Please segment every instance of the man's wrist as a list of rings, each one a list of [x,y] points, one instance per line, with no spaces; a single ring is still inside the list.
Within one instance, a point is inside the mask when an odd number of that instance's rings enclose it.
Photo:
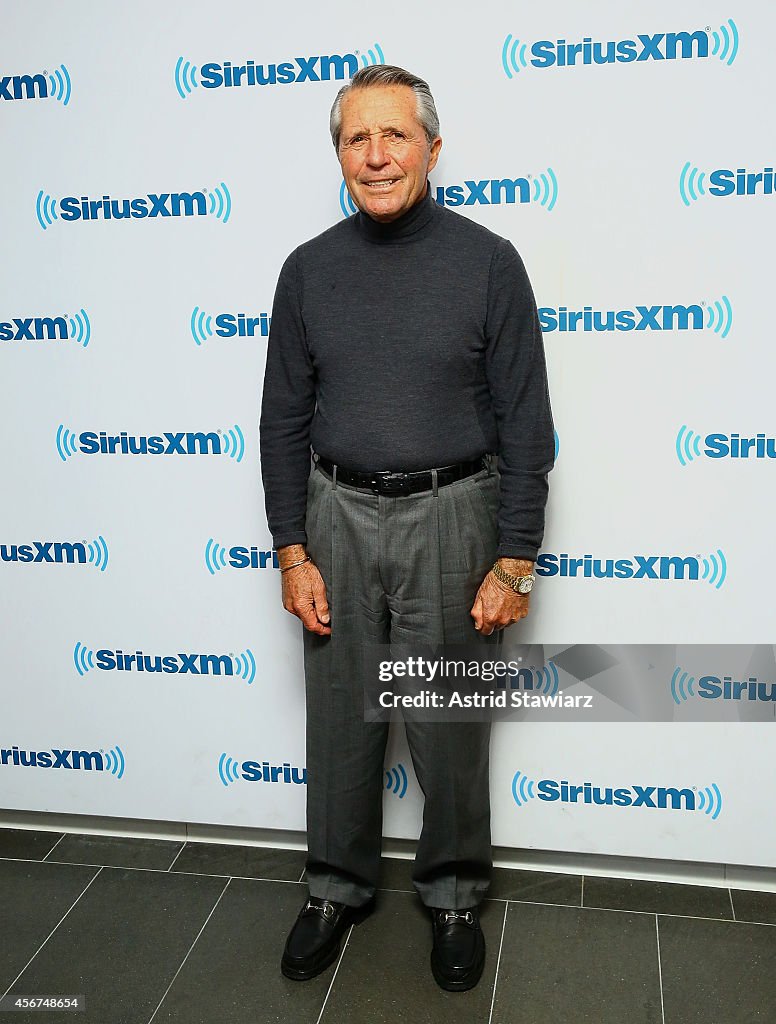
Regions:
[[[278,559],[281,570],[294,563],[299,562],[307,557],[307,553],[304,544],[292,544],[277,548]]]
[[[500,586],[523,596],[530,594],[535,578],[532,573],[533,562],[525,559],[499,558],[492,567],[491,573]]]
[[[499,557],[498,562],[502,569],[511,575],[518,576],[532,575],[535,563],[529,560],[505,557]]]

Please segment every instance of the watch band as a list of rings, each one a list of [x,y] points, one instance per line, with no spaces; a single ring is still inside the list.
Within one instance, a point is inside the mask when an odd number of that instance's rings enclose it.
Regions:
[[[535,579],[533,574],[518,576],[509,573],[504,570],[497,561],[494,564],[491,570],[498,580],[511,588],[515,593],[522,594],[527,594],[531,592]]]

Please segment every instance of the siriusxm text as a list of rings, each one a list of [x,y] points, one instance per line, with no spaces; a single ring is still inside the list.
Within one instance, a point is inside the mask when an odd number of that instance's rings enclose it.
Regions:
[[[258,316],[247,316],[243,313],[234,314],[228,313],[221,313],[215,316],[216,329],[215,334],[223,338],[240,337],[252,337],[258,334],[263,337],[268,337],[271,323],[271,318],[265,311]]]
[[[78,435],[77,445],[80,452],[89,455],[104,454],[141,455],[222,455],[222,437],[216,432],[165,432],[160,435],[132,435],[125,431],[112,435],[102,431],[84,431]]]
[[[175,655],[148,655],[140,651],[129,654],[119,650],[102,649],[96,652],[96,667],[105,671],[132,671],[152,673],[232,676],[236,673],[231,655],[220,654],[179,653]]]
[[[704,309],[700,304],[680,305],[666,305],[636,306],[632,309],[600,310],[585,305],[581,310],[574,310],[567,307],[541,307],[538,311],[541,328],[545,333],[587,331],[606,332],[694,330],[701,330],[704,326]]]
[[[36,563],[77,563],[84,564],[88,562],[88,555],[85,543],[77,542],[34,541],[28,544],[0,544],[0,559],[5,562]]]
[[[715,459],[723,458],[742,459],[754,458],[759,459],[767,458],[772,459],[776,458],[776,438],[766,436],[763,432],[753,436],[742,436],[737,433],[728,434],[718,433],[712,433],[705,436],[705,448],[704,453],[707,457]]]
[[[350,79],[358,68],[358,56],[348,53],[343,55],[328,55],[304,57],[296,57],[280,63],[258,64],[251,60],[239,65],[226,61],[222,63],[208,62],[200,67],[200,80],[203,87],[209,89],[223,87],[228,88],[246,86],[263,86]]]
[[[765,166],[762,171],[754,172],[748,171],[744,168],[733,169],[716,169],[710,172],[708,191],[710,195],[717,197],[763,195],[773,195],[776,191],[776,177],[773,166]]]
[[[531,202],[531,180],[526,177],[518,177],[510,179],[465,180],[462,185],[437,186],[434,195],[437,204],[450,207],[478,205],[495,205]]]
[[[546,802],[579,803],[627,807],[676,810],[696,810],[696,793],[689,788],[662,787],[635,785],[619,788],[595,786],[591,783],[573,784],[565,780],[542,779],[537,785],[537,797]]]
[[[746,680],[736,680],[729,676],[721,678],[713,675],[699,677],[697,691],[698,696],[705,699],[742,700],[757,701],[776,701],[776,683],[768,683],[759,681],[754,677],[750,677]]]
[[[699,576],[699,559],[693,556],[634,555],[630,558],[594,558],[590,553],[576,558],[566,553],[559,554],[541,553],[537,559],[535,571],[537,575],[548,577],[555,576],[570,577],[635,579],[684,579],[697,580]]]
[[[54,317],[32,317],[14,318],[8,321],[0,321],[0,340],[5,341],[30,340],[66,340],[68,336],[68,326],[65,316],[58,316]]]
[[[90,751],[52,748],[51,750],[38,751],[21,749],[15,745],[10,748],[0,749],[0,765],[5,766],[11,764],[22,767],[35,767],[76,770],[80,769],[101,771],[105,769],[104,759],[101,751]]]
[[[286,761],[281,765],[272,765],[267,762],[259,762],[252,760],[247,760],[241,763],[242,773],[242,778],[247,781],[266,782],[305,785],[307,781],[306,768],[293,766]]]
[[[694,32],[683,31],[666,33],[640,34],[634,39],[600,41],[586,36],[579,42],[568,42],[564,39],[536,41],[531,45],[529,62],[534,68],[569,67],[580,65],[597,65],[698,58],[709,57],[709,37],[705,31],[699,30]]]
[[[86,196],[76,197],[65,197],[59,201],[59,218],[65,222],[122,219],[142,219],[146,218],[208,216],[208,202],[205,192],[199,191],[149,194],[136,198],[113,199],[107,194],[96,200]]]
[[[48,81],[45,75],[39,73],[39,74],[30,75],[0,76],[0,99],[6,101],[11,100],[47,98],[49,96]]]
[[[261,569],[272,568],[279,569],[279,560],[275,549],[262,550],[255,546],[244,546],[236,545],[229,548],[227,564],[236,569]]]

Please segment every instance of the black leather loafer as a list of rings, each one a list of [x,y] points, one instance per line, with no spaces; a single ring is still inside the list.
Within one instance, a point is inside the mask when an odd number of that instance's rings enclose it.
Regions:
[[[449,991],[463,991],[474,987],[481,978],[485,960],[485,940],[480,926],[478,909],[474,907],[467,910],[432,909],[433,947],[431,955],[431,967],[434,978],[440,987]]]
[[[363,906],[354,908],[341,903],[309,897],[303,906],[287,939],[281,962],[281,970],[284,976],[293,980],[308,980],[318,975],[338,957],[342,935],[352,923],[359,923],[367,917],[374,908],[374,899]]]

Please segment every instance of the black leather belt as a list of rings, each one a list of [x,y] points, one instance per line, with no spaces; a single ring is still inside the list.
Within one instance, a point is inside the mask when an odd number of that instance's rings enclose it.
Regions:
[[[336,482],[352,486],[370,489],[377,494],[391,496],[404,496],[426,490],[432,489],[432,470],[405,472],[383,471],[371,473],[349,470],[340,465],[336,465]],[[437,485],[441,487],[466,478],[488,468],[488,455],[483,455],[477,459],[437,468]],[[316,454],[314,459],[327,476],[333,477],[334,464],[324,457]]]

